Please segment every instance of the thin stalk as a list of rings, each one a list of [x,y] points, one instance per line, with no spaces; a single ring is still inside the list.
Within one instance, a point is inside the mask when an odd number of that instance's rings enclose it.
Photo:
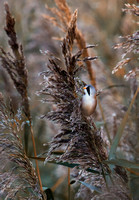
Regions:
[[[128,168],[125,169],[131,173],[132,174],[136,174],[134,175],[139,176],[139,172],[134,171]]]
[[[111,145],[112,142],[110,136],[110,135],[106,122],[103,110],[99,99],[98,100],[99,108],[101,112],[102,118],[104,122],[104,126],[107,134],[108,139]]]
[[[30,122],[30,127],[31,135],[33,146],[34,156],[37,157],[36,148],[34,136],[33,127],[32,128],[31,119]],[[38,164],[38,160],[35,160],[36,165],[36,169],[39,181],[40,186],[40,190],[43,191],[41,180],[39,168]]]
[[[63,175],[65,176],[60,177],[57,181],[51,188],[52,192],[54,192],[57,188],[58,187],[62,184],[67,176],[68,175]]]
[[[71,198],[70,189],[70,168],[68,166],[68,200],[72,199]]]

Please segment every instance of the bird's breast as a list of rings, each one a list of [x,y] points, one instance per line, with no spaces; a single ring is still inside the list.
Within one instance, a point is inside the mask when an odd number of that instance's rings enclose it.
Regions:
[[[96,97],[92,97],[90,96],[84,95],[82,99],[82,110],[84,114],[88,116],[92,114],[93,114],[93,113],[95,110],[97,104],[97,100]]]

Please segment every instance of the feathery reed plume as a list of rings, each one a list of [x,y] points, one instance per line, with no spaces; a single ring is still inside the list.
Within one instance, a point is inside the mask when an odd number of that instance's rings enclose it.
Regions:
[[[127,3],[127,4],[124,5],[128,8],[124,9],[122,9],[123,11],[132,13],[133,14],[137,16],[139,16],[139,10],[138,6],[137,6],[134,4],[130,5],[132,4]]]
[[[116,44],[114,48],[117,49],[121,49],[123,50],[122,59],[116,66],[113,70],[112,73],[114,73],[120,69],[118,68],[122,68],[125,64],[126,66],[130,61],[134,61],[135,59],[135,57],[134,59],[132,55],[132,59],[130,58],[125,58],[127,55],[132,54],[138,54],[139,51],[138,46],[139,36],[139,32],[137,29],[137,31],[132,34],[133,35],[128,35],[124,37],[122,37],[120,38],[124,41],[118,44]],[[128,8],[122,10],[125,12],[130,12],[135,15],[138,16],[139,14],[139,8],[135,5],[126,4],[124,5]],[[136,70],[137,72],[137,69],[132,69],[133,71],[134,74]],[[127,75],[129,74],[125,75],[125,78],[129,76]],[[131,72],[130,70],[130,74],[131,76]],[[131,58],[131,55],[130,56]]]
[[[99,186],[102,190],[105,189],[108,197],[113,197],[113,189],[114,187],[115,191],[115,196],[116,194],[117,190],[123,199],[128,196],[125,181],[124,184],[122,182],[126,180],[126,175],[122,173],[122,169],[115,169],[112,175],[109,168],[107,164],[105,166],[104,162],[107,158],[107,153],[105,148],[104,143],[99,131],[94,127],[94,123],[89,119],[84,116],[81,110],[81,97],[83,93],[81,89],[83,84],[76,76],[76,72],[82,67],[78,67],[78,61],[81,62],[80,58],[84,50],[81,50],[74,55],[72,55],[72,49],[74,42],[76,38],[76,29],[77,11],[75,11],[71,18],[67,32],[66,36],[63,40],[62,45],[62,51],[64,58],[65,62],[65,66],[64,70],[61,66],[61,61],[57,58],[51,53],[47,51],[43,52],[48,58],[49,62],[47,71],[42,73],[44,80],[42,84],[43,88],[40,92],[40,94],[44,95],[44,102],[51,102],[55,104],[54,110],[41,117],[48,117],[46,118],[60,124],[60,130],[57,134],[52,140],[50,144],[50,148],[46,158],[45,162],[49,161],[64,162],[75,164],[79,164],[78,169],[89,169],[87,168],[95,169],[100,173],[95,180],[94,175],[85,171],[85,176],[81,178],[79,174],[79,180],[86,180],[89,175],[92,181],[93,178],[93,185],[97,184],[97,180],[99,180]],[[107,190],[107,184],[105,178],[106,174],[110,174],[113,179],[116,175],[116,179],[112,182],[110,180],[110,186],[112,189]],[[60,155],[54,155],[53,153],[61,148],[64,152]],[[96,59],[96,57],[87,57],[81,60],[84,62],[90,60]],[[94,197],[94,199],[99,196],[97,192],[97,195],[92,194],[91,198]],[[117,178],[120,184],[116,188],[114,184],[117,184]],[[85,48],[91,48],[95,46],[92,45]]]
[[[117,70],[130,62],[130,66],[129,64],[130,70],[124,75],[125,80],[129,81],[131,90],[131,97],[132,99],[137,90],[138,86],[139,69],[138,68],[138,58],[137,56],[139,52],[138,46],[139,36],[139,32],[138,30],[133,33],[133,34],[122,37],[121,37],[123,41],[115,46],[115,49],[121,49],[123,50],[122,59],[116,66],[113,70],[112,73],[115,73]],[[123,9],[124,12],[129,12],[133,15],[138,16],[139,14],[139,7],[135,5],[125,4],[126,8],[127,9]],[[138,100],[139,96],[138,95],[136,101],[135,105],[136,119],[134,122],[136,122],[136,126],[137,128],[134,135],[138,135],[137,134],[139,130],[138,122],[137,121],[139,120],[138,111]],[[131,147],[129,148],[135,149],[135,145],[134,146],[128,145]],[[128,55],[131,58],[127,58]],[[137,144],[136,144],[137,147],[139,145]],[[135,139],[135,141],[139,141],[137,140]],[[131,137],[130,134],[129,137]],[[132,136],[133,138],[133,135]],[[135,157],[136,159],[136,156]]]
[[[34,168],[33,168],[31,163],[25,153],[19,136],[20,134],[21,129],[22,125],[22,111],[20,114],[20,111],[15,115],[13,111],[11,106],[9,106],[9,108],[5,105],[3,97],[1,93],[0,94],[0,148],[0,161],[1,165],[0,170],[0,197],[3,199],[27,199],[32,200],[43,199],[42,196],[37,176],[36,176]]]
[[[69,26],[69,24],[71,20],[72,16],[71,11],[69,7],[66,2],[66,0],[55,0],[55,2],[57,6],[57,8],[51,8],[46,5],[46,7],[54,16],[55,17],[51,17],[45,14],[43,14],[44,19],[46,19],[50,21],[53,25],[59,27],[62,31],[66,33]],[[84,58],[85,57],[89,57],[88,49],[84,47],[86,47],[86,42],[83,35],[79,29],[77,28],[76,27],[75,34],[75,38],[77,42],[78,46],[80,50],[84,49],[82,54]],[[95,87],[96,87],[95,73],[91,65],[91,62],[88,60],[86,63],[91,84]]]
[[[130,35],[129,35],[122,37],[122,42],[116,45],[115,44],[115,49],[121,49],[123,53],[121,61],[119,62],[113,70],[112,73],[114,73],[125,65],[129,68],[126,68],[127,74],[123,77],[128,81],[129,81],[131,92],[131,102],[126,113],[123,120],[122,121],[121,125],[125,128],[125,133],[123,137],[119,137],[120,143],[120,148],[122,152],[122,156],[126,157],[128,161],[129,159],[133,161],[134,159],[134,162],[135,166],[137,161],[138,163],[137,155],[139,151],[139,138],[138,134],[139,130],[139,124],[138,126],[139,117],[138,112],[139,114],[139,108],[138,103],[139,98],[138,91],[139,93],[138,81],[139,73],[138,66],[138,62],[137,64],[138,59],[137,55],[139,51],[138,46],[139,36],[139,32],[138,30],[136,31]],[[132,188],[138,188],[138,181],[135,183],[132,178],[132,173],[134,173],[134,178],[138,180],[138,174],[131,172],[134,170],[130,169],[129,170],[130,174],[128,175],[130,176],[129,185],[132,185],[130,189],[131,189],[132,198],[134,199],[138,199],[139,194],[137,189],[132,190],[134,189]],[[135,19],[139,14],[139,7],[135,5],[125,4],[126,8],[127,9],[123,9],[124,12],[129,12],[134,15]],[[135,101],[134,104],[130,118],[130,123],[128,123],[127,124],[126,128],[123,126],[125,126],[124,121],[129,114],[128,111],[129,111],[133,101]],[[115,138],[114,141],[117,142],[116,140],[118,135],[118,130]],[[111,150],[114,147],[113,142]],[[130,124],[131,123],[132,123],[132,129]],[[133,118],[133,114],[134,112],[134,116]],[[122,129],[121,134],[123,131]],[[128,56],[129,58],[126,57]]]
[[[1,47],[0,50],[0,55],[2,63],[2,65],[7,71],[13,81],[16,88],[20,95],[21,95],[23,103],[24,111],[28,119],[30,120],[30,112],[28,99],[27,90],[28,85],[27,74],[27,70],[25,65],[25,61],[23,53],[23,48],[21,44],[19,45],[17,41],[17,38],[16,33],[14,28],[15,24],[15,20],[11,15],[10,10],[9,12],[9,7],[7,3],[5,3],[6,19],[6,23],[5,30],[9,38],[9,41],[8,41],[12,51],[13,55],[13,57],[10,53],[6,53]]]
[[[0,46],[0,57],[2,64],[3,68],[5,68],[13,81],[16,88],[18,92],[21,96],[22,97],[22,101],[24,112],[29,121],[30,125],[31,136],[33,144],[34,154],[36,158],[37,154],[36,151],[34,135],[32,125],[30,112],[29,103],[27,91],[28,83],[27,69],[26,68],[25,61],[23,53],[23,48],[21,44],[19,45],[17,41],[17,38],[16,33],[14,28],[15,24],[15,19],[11,15],[8,4],[6,3],[5,2],[6,19],[6,23],[5,30],[8,36],[9,40],[10,41],[8,41],[12,51],[13,55],[10,53],[6,53]],[[39,171],[38,162],[36,159],[36,168],[40,184],[41,189],[42,188],[40,176]]]
[[[83,115],[80,108],[81,104],[81,100],[78,95],[82,95],[81,88],[82,86],[78,79],[75,76],[77,69],[77,63],[82,53],[80,50],[77,54],[73,55],[71,51],[75,39],[76,29],[77,11],[75,11],[70,21],[66,36],[63,40],[62,47],[62,51],[65,60],[66,70],[62,69],[58,63],[57,65],[58,60],[52,55],[47,53],[49,61],[48,71],[42,73],[46,80],[44,80],[43,85],[44,87],[40,93],[44,95],[49,95],[52,97],[52,101],[57,107],[55,111],[51,111],[46,115],[48,119],[52,120],[61,125],[61,132],[56,135],[53,139],[51,143],[50,149],[46,160],[51,160],[53,159],[64,162],[77,163],[85,167],[97,168],[101,171],[103,167],[102,160],[105,160],[107,157],[105,150],[104,151],[103,141],[100,135],[100,132],[92,128],[90,123]],[[60,156],[53,158],[52,152],[58,148],[64,146],[65,152]],[[83,61],[85,61],[92,58],[84,58]]]

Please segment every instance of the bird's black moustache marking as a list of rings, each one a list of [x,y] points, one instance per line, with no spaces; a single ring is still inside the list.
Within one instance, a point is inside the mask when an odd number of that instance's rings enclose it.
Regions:
[[[90,87],[89,86],[86,88],[89,95],[90,97]]]

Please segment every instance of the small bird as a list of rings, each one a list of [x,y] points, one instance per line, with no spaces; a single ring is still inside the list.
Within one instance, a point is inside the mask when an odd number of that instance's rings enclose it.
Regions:
[[[92,85],[87,85],[83,88],[85,93],[82,98],[82,105],[81,103],[82,110],[84,115],[89,116],[94,113],[95,110],[97,105],[96,90]]]

